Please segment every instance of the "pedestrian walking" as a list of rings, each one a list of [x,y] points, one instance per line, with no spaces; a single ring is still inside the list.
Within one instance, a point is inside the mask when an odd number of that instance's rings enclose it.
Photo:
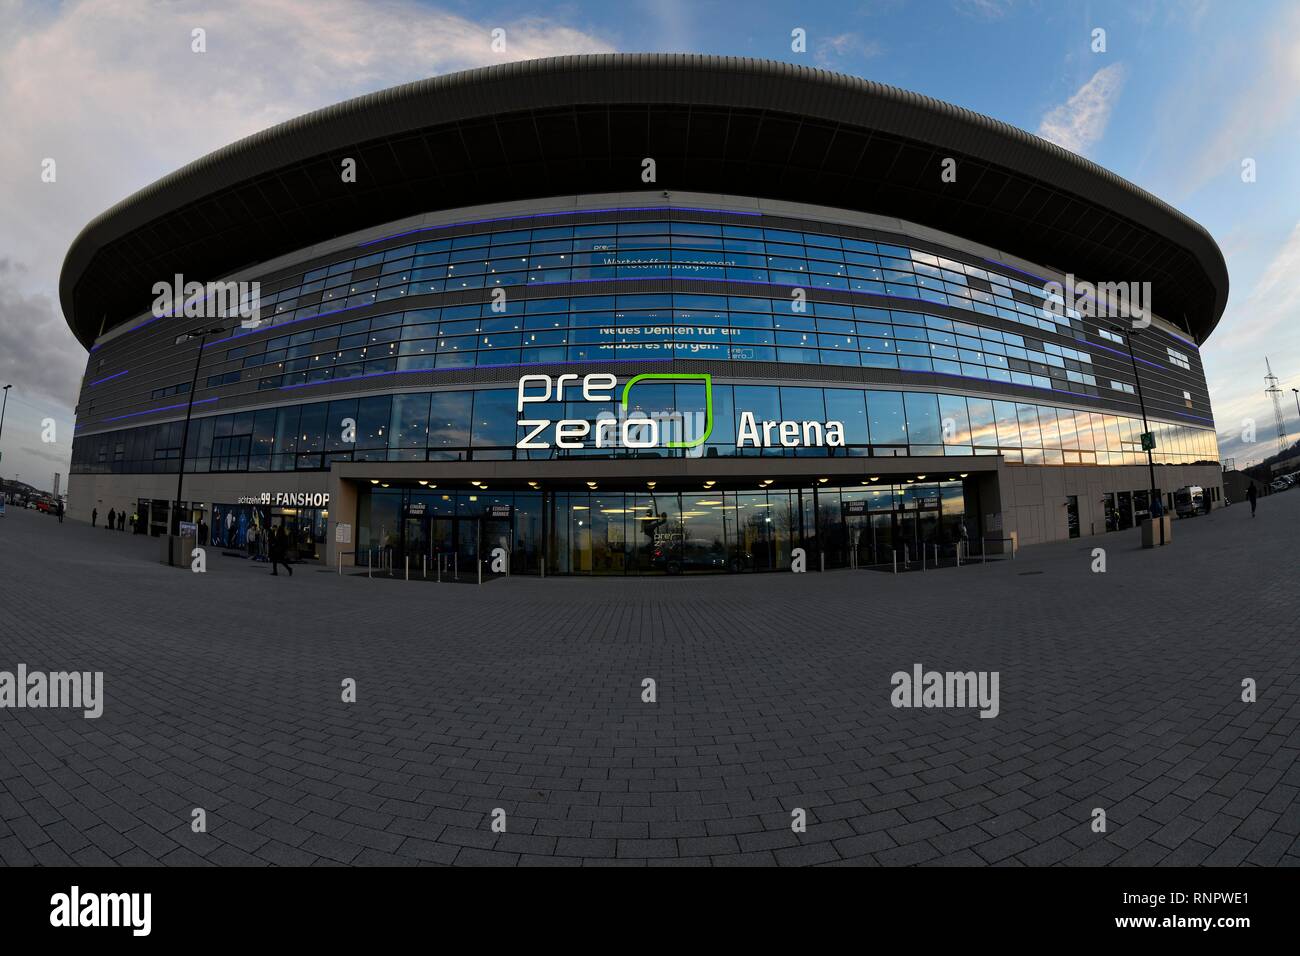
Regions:
[[[97,517],[98,513],[97,508],[92,508],[92,527],[96,527]]]
[[[125,530],[126,513],[124,509],[118,514],[118,525],[117,530],[121,531]]]
[[[283,526],[279,526],[271,533],[270,546],[270,558],[272,565],[272,575],[278,575],[277,565],[283,564],[291,577],[293,573],[292,569],[287,560],[288,541]]]
[[[1257,500],[1258,495],[1255,484],[1252,482],[1248,487],[1247,496],[1250,504],[1251,512],[1251,517],[1254,518],[1256,514]]]
[[[61,501],[56,504],[56,511],[59,523],[63,523],[64,515],[64,507]]]

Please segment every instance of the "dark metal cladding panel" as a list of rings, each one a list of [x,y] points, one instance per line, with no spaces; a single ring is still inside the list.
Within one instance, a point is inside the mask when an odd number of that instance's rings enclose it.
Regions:
[[[840,74],[778,62],[685,54],[600,54],[525,61],[426,79],[337,104],[253,135],[190,164],[118,203],[87,225],[69,249],[60,282],[60,300],[71,329],[88,346],[106,312],[110,326],[147,308],[148,279],[178,271],[208,280],[340,234],[433,209],[554,195],[568,168],[589,193],[623,191],[641,186],[615,158],[627,155],[627,143],[583,142],[589,157],[544,156],[520,168],[545,169],[548,175],[522,175],[511,162],[499,163],[501,145],[462,158],[470,174],[372,182],[344,190],[335,178],[296,174],[336,168],[341,156],[358,156],[415,133],[457,142],[461,123],[487,122],[507,114],[521,118],[560,108],[640,109],[646,118],[645,136],[656,142],[655,115],[664,117],[659,132],[678,128],[698,108],[764,115],[793,123],[813,121],[850,128],[865,139],[883,137],[919,156],[954,156],[962,173],[1000,172],[1005,180],[992,210],[965,201],[982,192],[948,191],[938,175],[911,177],[908,190],[896,179],[854,181],[781,168],[785,155],[758,155],[728,140],[703,154],[727,157],[727,162],[699,161],[679,141],[670,153],[689,157],[660,188],[719,193],[738,180],[755,195],[896,215],[1099,280],[1150,279],[1169,318],[1184,314],[1199,341],[1211,332],[1226,304],[1229,283],[1222,254],[1205,229],[1157,198],[1091,162],[1014,127],[931,98]],[[1067,198],[1070,214],[1036,222],[1022,199],[1038,189]],[[272,177],[282,181],[278,202],[261,185]],[[1118,226],[1127,246],[1100,239]],[[227,218],[196,214],[217,204]],[[866,169],[887,166],[866,156]],[[285,209],[285,192],[300,214]]]

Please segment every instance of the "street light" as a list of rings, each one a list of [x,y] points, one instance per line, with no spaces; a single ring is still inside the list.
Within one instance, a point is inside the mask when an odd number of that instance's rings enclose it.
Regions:
[[[1122,335],[1130,357],[1143,423],[1144,443],[1148,462],[1150,485],[1148,507],[1148,515],[1154,520],[1154,512],[1157,492],[1152,451],[1154,440],[1150,432],[1138,369],[1131,339],[1139,332],[1135,326],[1127,329],[1112,325],[1111,330]],[[1160,543],[1164,544],[1164,534],[1163,519],[1157,523]]]
[[[7,396],[9,389],[13,386],[10,384],[3,385],[3,401],[0,405],[0,436],[2,436],[3,431],[4,413],[7,406]]]
[[[199,344],[189,393],[180,449],[177,490],[171,523],[171,534],[177,537],[180,533],[180,509],[182,500],[185,459],[188,441],[188,434],[197,383],[197,379],[203,355],[203,350],[207,336],[226,332],[223,327],[211,327],[184,333],[176,337],[175,344],[195,339],[199,339]],[[174,550],[169,543],[168,554],[168,566],[174,566]]]
[[[1298,415],[1300,415],[1300,389],[1294,388],[1292,390],[1295,396],[1296,396],[1296,400]],[[0,416],[0,425],[2,425],[2,416]],[[5,386],[6,390],[9,386]]]

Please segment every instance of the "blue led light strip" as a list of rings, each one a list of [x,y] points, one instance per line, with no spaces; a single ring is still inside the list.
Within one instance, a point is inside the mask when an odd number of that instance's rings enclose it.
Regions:
[[[132,417],[151,414],[174,409],[185,408],[190,403],[181,403],[173,405],[165,406],[138,412],[102,419],[98,423],[104,423],[116,421]],[[193,406],[218,401],[218,397],[213,397],[193,402]]]
[[[105,377],[92,382],[88,383],[86,387],[92,387],[127,374],[129,370],[124,370],[117,373]]]
[[[1130,357],[1129,353],[1124,352],[1095,343],[1089,342],[1088,345],[1093,348],[1098,348],[1126,358]],[[1132,357],[1138,362],[1145,364],[1162,371],[1165,370],[1158,364],[1134,355]]]

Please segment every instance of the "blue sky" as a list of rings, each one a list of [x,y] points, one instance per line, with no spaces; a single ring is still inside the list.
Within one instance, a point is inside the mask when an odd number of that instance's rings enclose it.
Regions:
[[[1228,311],[1203,351],[1223,453],[1243,465],[1273,452],[1273,414],[1262,388],[1266,353],[1282,381],[1287,432],[1300,438],[1300,419],[1291,390],[1300,380],[1300,121],[1300,5],[1285,0],[1076,2],[1061,0],[882,0],[861,3],[581,2],[558,5],[410,0],[64,0],[0,0],[0,209],[0,382],[12,382],[0,470],[48,487],[52,471],[67,472],[73,406],[85,359],[57,309],[57,272],[69,243],[89,218],[162,175],[242,136],[348,97],[437,73],[534,56],[601,51],[696,52],[774,58],[845,72],[937,97],[1053,139],[1154,193],[1206,226],[1226,254],[1232,284]],[[209,52],[196,58],[188,47],[193,27],[207,30]],[[58,159],[58,182],[41,184],[39,166],[46,156]],[[39,441],[45,417],[59,424],[56,443]],[[807,31],[807,53],[791,52],[791,30]],[[507,29],[506,53],[491,51],[491,30]],[[1242,443],[1243,419],[1257,421],[1257,442]],[[1241,162],[1255,160],[1257,181],[1242,182]],[[1096,27],[1106,30],[1106,52],[1090,49]]]

